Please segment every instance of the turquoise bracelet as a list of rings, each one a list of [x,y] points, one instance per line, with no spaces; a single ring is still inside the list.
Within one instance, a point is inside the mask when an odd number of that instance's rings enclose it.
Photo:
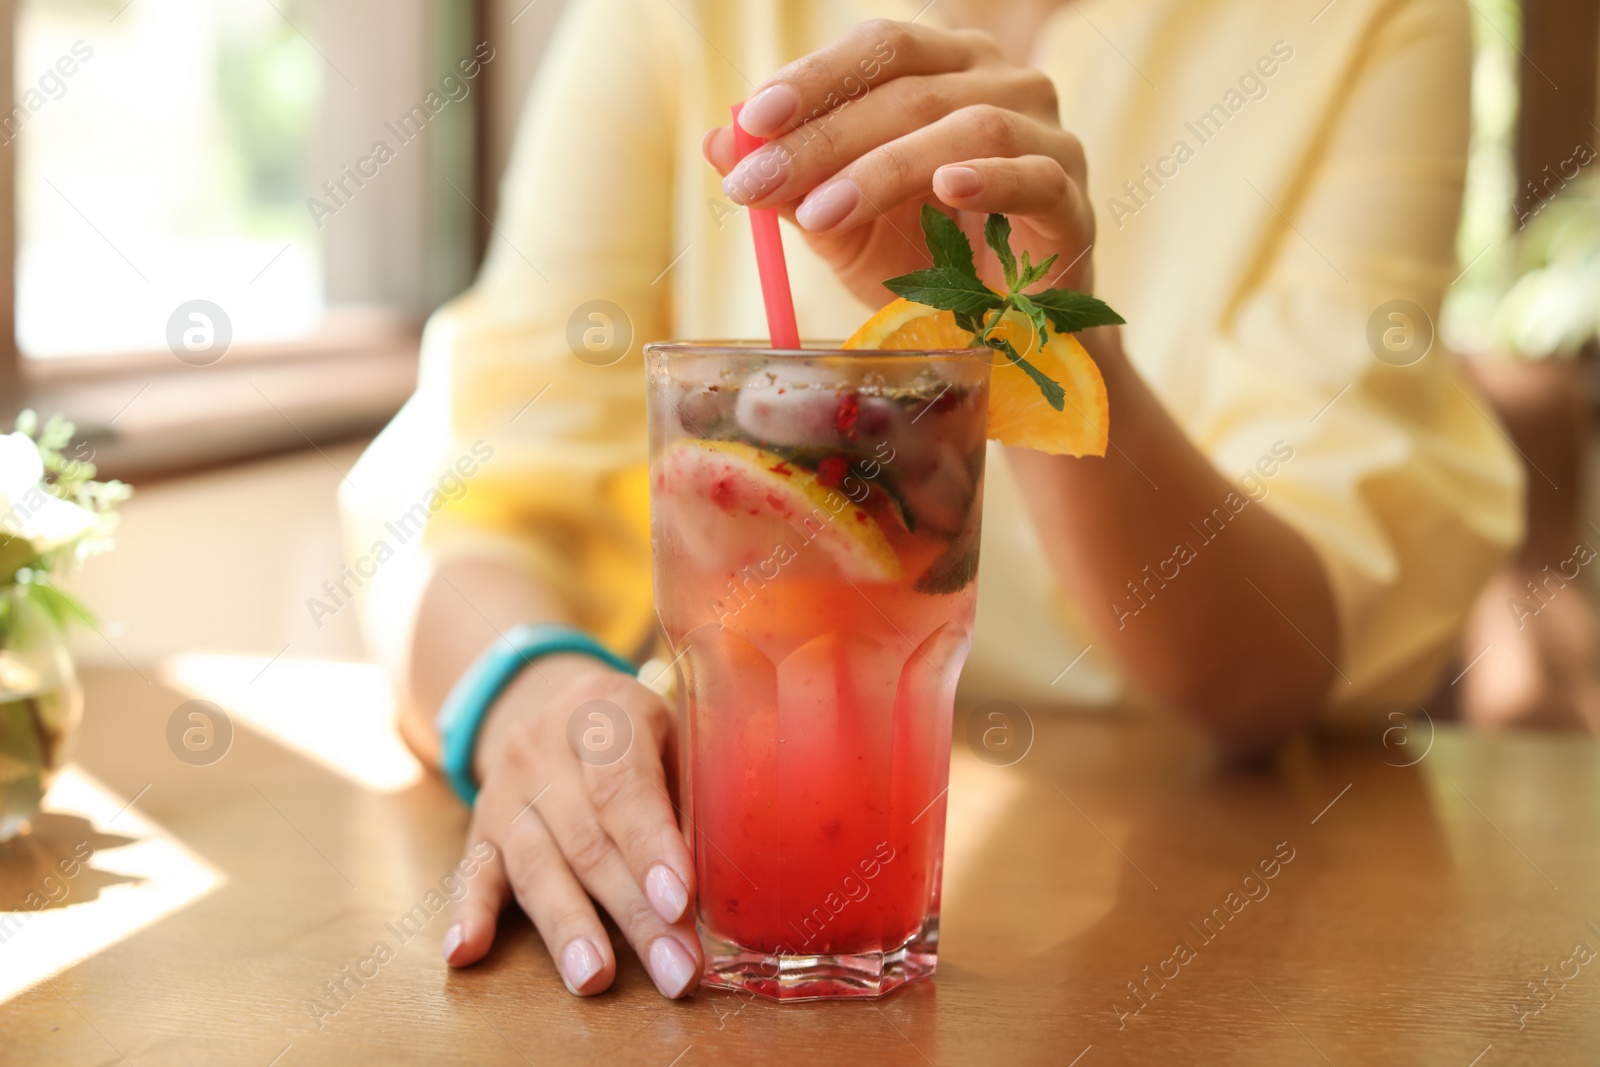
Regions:
[[[454,790],[469,807],[474,804],[479,789],[472,773],[473,754],[483,721],[499,696],[524,667],[540,657],[560,653],[584,653],[630,676],[634,673],[633,665],[581,631],[562,624],[546,623],[518,626],[486,649],[458,680],[438,712],[436,723],[442,747],[441,768]]]

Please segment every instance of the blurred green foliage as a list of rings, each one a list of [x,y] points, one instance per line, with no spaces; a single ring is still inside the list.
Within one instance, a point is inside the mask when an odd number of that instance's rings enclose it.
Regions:
[[[1472,85],[1472,129],[1466,189],[1456,249],[1465,273],[1446,295],[1441,330],[1450,347],[1459,352],[1534,357],[1573,355],[1600,334],[1600,181],[1588,173],[1594,165],[1592,148],[1548,165],[1551,180],[1537,192],[1517,182],[1514,151],[1519,105],[1518,77],[1521,58],[1521,13],[1519,0],[1476,0],[1471,4],[1474,45]]]
[[[1495,340],[1509,351],[1532,357],[1576,355],[1585,345],[1600,336],[1600,179],[1590,175],[1568,183],[1528,221],[1516,244],[1518,276],[1497,305],[1492,327]]]
[[[254,26],[249,33],[225,24],[217,56],[217,104],[225,124],[228,146],[237,157],[249,214],[247,225],[253,231],[280,231],[286,210],[297,220],[304,212],[300,205],[304,189],[311,184],[306,169],[322,96],[322,61],[311,44],[284,19],[266,32]],[[302,4],[284,7],[288,18],[303,26],[305,14],[294,9]]]

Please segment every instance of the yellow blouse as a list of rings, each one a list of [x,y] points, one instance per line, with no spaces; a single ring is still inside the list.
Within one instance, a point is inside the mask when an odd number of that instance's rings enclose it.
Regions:
[[[1433,317],[1457,269],[1452,243],[1465,167],[1469,62],[1466,8],[1449,0],[1088,0],[1059,9],[1038,36],[1033,62],[1057,83],[1063,125],[1084,140],[1097,219],[1097,292],[1128,318],[1124,339],[1132,362],[1215,467],[1307,537],[1325,565],[1338,604],[1344,651],[1328,705],[1347,711],[1428,691],[1479,588],[1521,534],[1521,473],[1500,428],[1414,310]],[[475,288],[436,313],[425,330],[419,390],[354,469],[342,495],[353,552],[386,559],[370,567],[368,629],[386,657],[403,646],[423,554],[492,553],[532,567],[605,642],[632,652],[653,635],[642,343],[659,338],[763,337],[763,312],[748,225],[699,154],[701,136],[770,72],[870,17],[914,18],[923,0],[574,0],[549,51],[523,119],[490,254]],[[977,632],[963,684],[969,697],[1104,703],[1123,693],[1115,662],[1101,654],[1082,618],[1111,605],[1075,604],[1057,587],[1001,455],[988,464]],[[802,336],[843,338],[869,314],[789,229],[785,237]]]

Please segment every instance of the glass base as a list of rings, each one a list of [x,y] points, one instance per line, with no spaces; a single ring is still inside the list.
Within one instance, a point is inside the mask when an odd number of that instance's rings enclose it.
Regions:
[[[707,961],[703,986],[749,992],[777,1002],[799,1002],[828,999],[854,999],[880,997],[907,983],[931,976],[937,968],[938,916],[931,916],[911,939],[894,950],[853,954],[819,955],[774,955],[744,948],[714,935],[701,925],[699,930]]]

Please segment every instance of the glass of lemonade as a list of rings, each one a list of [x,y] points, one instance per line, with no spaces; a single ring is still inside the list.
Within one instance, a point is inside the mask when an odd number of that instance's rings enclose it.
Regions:
[[[707,951],[706,982],[784,1000],[874,996],[935,969],[952,706],[974,619],[990,366],[988,349],[921,351],[776,350],[737,344],[664,343],[647,346],[655,588],[659,619],[677,665],[684,744],[683,810],[696,864],[699,930]]]

